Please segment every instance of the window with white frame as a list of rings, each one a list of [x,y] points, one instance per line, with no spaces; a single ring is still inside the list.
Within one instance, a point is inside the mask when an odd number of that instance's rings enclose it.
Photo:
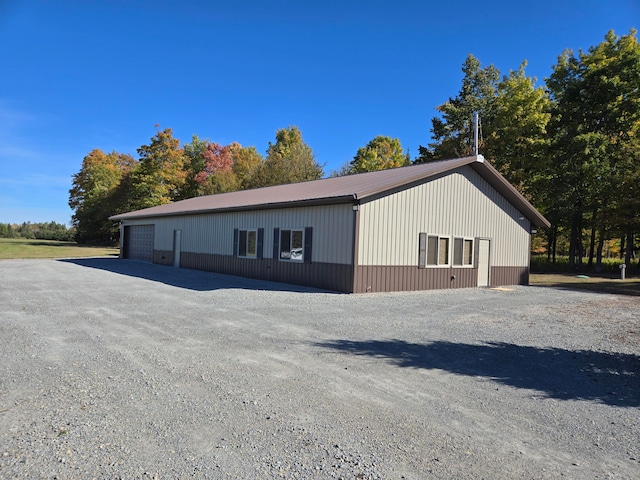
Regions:
[[[425,233],[421,233],[419,240],[419,267],[423,268],[426,266],[444,266],[449,265],[450,247],[449,248],[450,239],[447,237],[443,237],[435,235],[428,235]]]
[[[304,260],[304,229],[280,229],[279,253],[279,257],[281,260],[302,261]]]
[[[238,256],[241,257],[252,258],[256,258],[257,254],[257,230],[238,230]]]
[[[473,240],[465,238],[454,238],[453,259],[453,266],[473,266]]]

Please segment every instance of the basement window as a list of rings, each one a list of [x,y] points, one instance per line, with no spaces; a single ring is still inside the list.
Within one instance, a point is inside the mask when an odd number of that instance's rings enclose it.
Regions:
[[[473,266],[473,239],[458,238],[454,238],[453,265],[456,266]]]

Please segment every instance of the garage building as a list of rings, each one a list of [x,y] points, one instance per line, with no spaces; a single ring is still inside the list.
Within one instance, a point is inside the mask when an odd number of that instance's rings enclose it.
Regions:
[[[185,268],[190,268],[353,293],[527,284],[529,276],[530,238],[536,227],[549,226],[549,222],[479,154],[474,156],[361,174],[194,198],[110,217],[121,222],[121,257]]]

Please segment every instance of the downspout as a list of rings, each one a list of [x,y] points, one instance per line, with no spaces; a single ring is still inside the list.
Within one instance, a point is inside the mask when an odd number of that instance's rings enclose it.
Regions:
[[[359,241],[360,208],[360,204],[355,193],[354,196],[354,202],[352,206],[353,213],[352,218],[353,239],[352,250],[351,277],[351,293],[356,293],[358,259],[359,247],[358,249]]]

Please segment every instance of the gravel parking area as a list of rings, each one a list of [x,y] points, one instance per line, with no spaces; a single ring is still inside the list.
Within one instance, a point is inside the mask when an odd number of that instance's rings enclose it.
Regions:
[[[85,479],[281,478],[310,479],[526,479],[639,479],[640,471],[640,298],[535,287],[520,287],[383,294],[345,295],[215,274],[105,258],[77,260],[0,260],[0,478]]]

